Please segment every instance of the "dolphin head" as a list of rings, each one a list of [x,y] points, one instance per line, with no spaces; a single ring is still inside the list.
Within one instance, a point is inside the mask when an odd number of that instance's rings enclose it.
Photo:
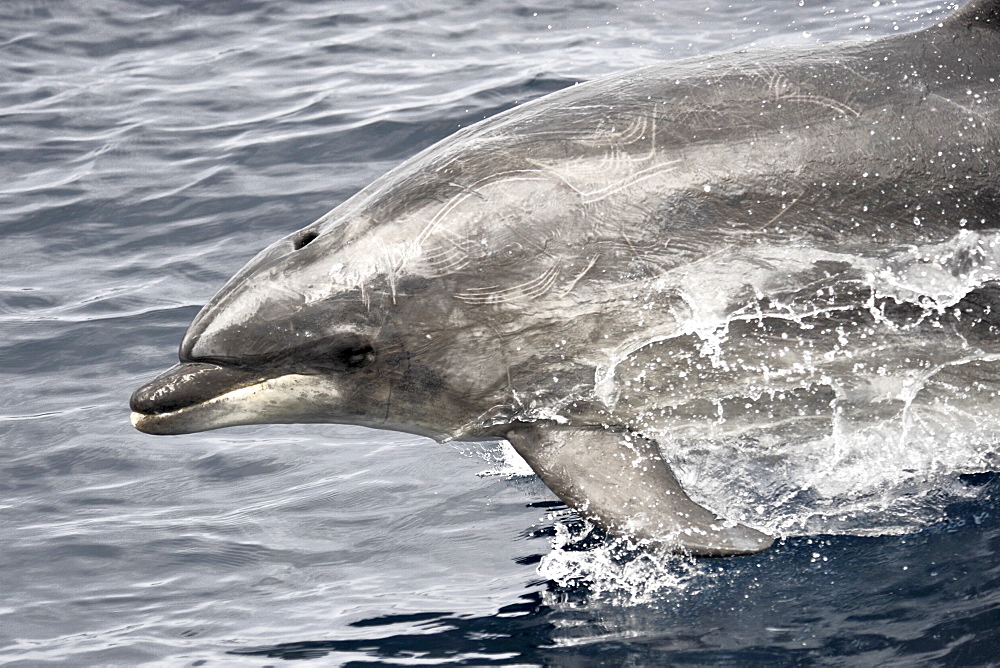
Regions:
[[[271,245],[235,275],[195,318],[180,345],[180,363],[136,391],[131,398],[132,422],[141,431],[156,434],[180,434],[242,424],[314,422],[347,423],[416,433],[440,440],[482,436],[482,414],[503,382],[504,372],[495,347],[484,344],[490,327],[459,311],[449,279],[434,281],[405,269],[407,249],[414,245],[398,229],[380,240],[369,219],[361,222],[319,222]]]
[[[143,432],[167,434],[192,432],[240,424],[311,422],[347,423],[416,433],[442,440],[499,437],[513,421],[564,418],[567,405],[577,409],[593,397],[596,366],[612,356],[614,345],[605,324],[618,318],[612,297],[637,280],[619,258],[633,256],[642,236],[583,212],[578,189],[567,186],[561,174],[537,167],[527,155],[537,153],[533,144],[519,151],[501,150],[506,134],[483,138],[473,129],[394,170],[313,224],[272,244],[237,273],[195,318],[180,347],[180,364],[138,390],[131,399],[133,424]],[[607,220],[619,220],[609,208]]]

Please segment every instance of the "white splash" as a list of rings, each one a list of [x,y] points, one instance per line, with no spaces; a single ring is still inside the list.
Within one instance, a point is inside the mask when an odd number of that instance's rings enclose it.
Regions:
[[[663,331],[645,329],[618,343],[595,376],[596,395],[646,436],[656,439],[685,489],[697,501],[724,516],[780,537],[821,534],[884,535],[912,533],[940,521],[948,504],[975,496],[976,489],[962,484],[958,474],[1000,470],[1000,350],[995,332],[979,339],[970,334],[976,318],[989,318],[990,307],[958,313],[970,292],[1000,281],[1000,234],[964,230],[946,242],[900,247],[887,255],[869,255],[861,248],[831,252],[788,245],[755,248],[752,256],[728,250],[660,277],[647,296],[663,305]],[[678,570],[678,558],[641,552],[638,558],[622,558],[623,543],[615,538],[584,549],[565,547],[582,539],[557,520],[553,550],[543,558],[538,572],[564,586],[586,583],[596,595],[614,592],[635,604],[668,589],[688,586],[696,570]]]
[[[587,549],[565,549],[571,545],[585,539],[592,529],[587,524],[580,530],[575,530],[558,519],[555,524],[556,533],[551,551],[541,559],[538,569],[540,575],[564,588],[586,586],[589,598],[616,605],[633,605],[656,602],[662,599],[666,592],[675,592],[704,586],[709,571],[693,559],[660,551],[639,549],[627,539],[611,538]]]

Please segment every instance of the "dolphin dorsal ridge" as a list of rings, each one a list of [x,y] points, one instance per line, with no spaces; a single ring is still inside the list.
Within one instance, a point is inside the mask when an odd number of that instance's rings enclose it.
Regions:
[[[942,22],[942,27],[956,29],[983,28],[1000,32],[1000,0],[972,0]]]

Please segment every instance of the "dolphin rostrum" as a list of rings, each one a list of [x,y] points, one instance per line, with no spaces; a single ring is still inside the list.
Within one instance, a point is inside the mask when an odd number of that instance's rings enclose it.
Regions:
[[[794,438],[852,417],[898,419],[992,384],[1000,357],[1000,171],[1000,0],[976,0],[932,28],[874,41],[734,53],[661,64],[575,86],[514,108],[462,130],[414,156],[317,221],[266,248],[237,273],[194,319],[180,346],[180,363],[133,393],[132,423],[149,434],[179,434],[250,423],[334,422],[403,431],[445,441],[506,438],[554,493],[586,519],[610,532],[694,555],[739,555],[766,549],[772,537],[719,516],[689,499],[669,467],[669,439],[709,434]]]

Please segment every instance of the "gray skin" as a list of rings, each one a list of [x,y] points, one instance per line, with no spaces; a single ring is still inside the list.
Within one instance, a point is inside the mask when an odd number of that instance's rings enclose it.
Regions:
[[[709,556],[755,553],[772,544],[769,535],[720,518],[688,498],[651,438],[656,431],[694,429],[720,407],[711,396],[752,397],[772,342],[789,335],[833,356],[842,332],[802,322],[819,285],[827,315],[867,297],[849,286],[905,257],[906,249],[926,248],[1000,228],[997,158],[1000,153],[1000,1],[974,2],[934,28],[873,42],[737,53],[662,64],[572,87],[515,108],[456,133],[399,166],[313,224],[271,245],[248,263],[198,314],[180,346],[180,363],[134,393],[132,424],[149,434],[181,434],[240,424],[330,422],[404,431],[443,441],[507,438],[559,498],[604,530],[670,549]],[[692,327],[692,314],[746,324],[735,315],[782,301],[803,306],[793,319],[757,317],[758,332],[744,331],[741,362],[693,374],[704,340]],[[788,394],[768,407],[771,418],[830,404],[824,388],[786,364]],[[981,279],[960,306],[978,316],[962,335],[993,345],[989,280]],[[733,430],[753,428],[751,415],[729,421]]]

